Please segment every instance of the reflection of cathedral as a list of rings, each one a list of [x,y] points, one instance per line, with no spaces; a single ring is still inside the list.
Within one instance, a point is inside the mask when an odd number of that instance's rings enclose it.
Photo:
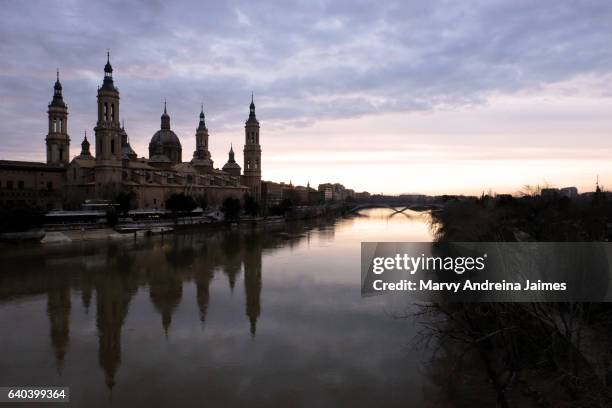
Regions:
[[[121,361],[121,330],[127,314],[130,301],[137,288],[137,283],[133,277],[116,272],[109,272],[96,278],[96,317],[99,340],[99,351],[98,356],[100,365],[103,369],[105,374],[105,383],[111,389],[115,383],[115,377]]]
[[[242,199],[246,191],[259,199],[261,194],[261,148],[259,142],[260,126],[255,114],[255,103],[251,100],[248,119],[245,124],[244,174],[234,158],[234,150],[230,148],[228,162],[220,169],[214,169],[208,143],[209,135],[202,106],[195,135],[196,148],[190,161],[184,162],[180,139],[171,128],[170,116],[165,102],[160,128],[151,138],[148,149],[149,158],[139,157],[130,145],[129,137],[120,117],[120,95],[113,78],[113,70],[109,58],[104,68],[104,80],[97,93],[97,120],[94,130],[95,158],[91,152],[91,146],[86,134],[82,140],[80,154],[70,159],[70,138],[68,132],[68,107],[64,101],[59,74],[55,84],[53,98],[48,107],[47,163],[0,161],[0,183],[16,190],[7,196],[0,194],[0,200],[10,204],[25,204],[51,207],[63,204],[76,207],[86,199],[98,198],[115,199],[119,193],[132,194],[138,208],[164,208],[166,199],[173,193],[183,193],[197,198],[204,197],[212,205],[219,204],[225,197],[232,196]]]
[[[182,297],[182,286],[183,282],[181,277],[177,274],[160,266],[151,272],[151,276],[149,280],[149,292],[150,298],[156,309],[162,315],[162,326],[167,337],[169,330],[173,314],[180,302]]]
[[[255,336],[257,320],[260,314],[261,307],[260,302],[260,297],[262,286],[262,264],[261,255],[262,249],[257,246],[257,240],[248,240],[247,249],[244,258],[244,280],[246,303],[246,314],[250,323],[250,329],[251,335]]]
[[[61,373],[69,342],[69,327],[71,304],[69,282],[63,281],[52,275],[50,282],[51,287],[48,289],[47,305],[47,309],[50,325],[50,337],[55,353],[58,372]]]
[[[203,234],[177,234],[169,239],[138,241],[131,244],[111,243],[105,246],[85,249],[75,255],[74,248],[56,249],[58,253],[52,257],[33,257],[24,261],[23,257],[2,259],[8,270],[20,272],[0,274],[0,300],[13,299],[46,293],[50,340],[59,373],[67,364],[71,337],[82,335],[82,328],[70,331],[71,319],[71,292],[80,295],[86,313],[95,320],[98,339],[98,363],[104,374],[104,381],[110,389],[115,386],[122,361],[122,339],[125,335],[124,327],[132,302],[150,301],[160,318],[160,334],[164,332],[171,338],[173,327],[180,323],[173,321],[174,314],[184,302],[196,302],[197,308],[189,318],[203,323],[207,320],[210,302],[225,290],[230,291],[243,283],[244,313],[239,319],[239,326],[244,328],[243,334],[255,337],[262,312],[263,265],[262,257],[265,250],[286,246],[305,238],[302,226],[296,226],[300,233],[288,237],[265,229],[249,231],[233,230],[207,232]],[[135,296],[136,292],[148,288],[148,296]],[[84,324],[82,318],[77,318],[76,325]],[[192,294],[193,298],[184,300],[185,294]],[[139,313],[151,309],[138,307]],[[180,309],[189,314],[190,307]],[[89,311],[90,303],[95,314]],[[129,333],[139,328],[131,327]],[[213,286],[215,280],[222,283]]]

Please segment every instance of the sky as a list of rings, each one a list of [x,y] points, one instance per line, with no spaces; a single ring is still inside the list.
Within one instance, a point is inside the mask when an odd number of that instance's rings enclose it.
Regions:
[[[58,67],[68,107],[72,155],[78,155],[84,131],[92,138],[96,117],[96,91],[102,80],[107,48],[110,52],[114,79],[121,94],[120,115],[137,155],[147,157],[149,139],[160,127],[160,118],[166,98],[172,127],[181,140],[184,160],[191,160],[200,107],[203,103],[215,167],[223,167],[231,142],[240,165],[250,96],[254,91],[257,114],[261,127],[263,179],[297,184],[339,182],[352,189],[374,193],[477,194],[486,191],[515,194],[526,185],[577,186],[580,191],[593,191],[597,176],[604,187],[612,185],[612,2],[606,1],[363,1],[359,0],[257,1],[36,1],[0,0],[0,159],[43,161],[48,108]]]

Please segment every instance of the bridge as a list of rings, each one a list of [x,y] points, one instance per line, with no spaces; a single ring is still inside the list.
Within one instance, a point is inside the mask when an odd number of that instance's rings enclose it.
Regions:
[[[391,215],[403,213],[407,210],[420,211],[424,211],[440,209],[442,208],[442,204],[434,204],[402,203],[398,204],[394,203],[392,204],[381,202],[373,202],[369,203],[361,203],[355,206],[348,211],[351,212],[356,212],[363,209],[376,208],[388,208],[394,211]]]

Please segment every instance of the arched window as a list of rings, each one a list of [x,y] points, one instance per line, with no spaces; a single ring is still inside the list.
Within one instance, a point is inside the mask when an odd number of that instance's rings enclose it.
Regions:
[[[57,132],[57,121],[54,117],[52,125],[52,130],[53,132]]]
[[[63,132],[63,119],[60,118],[58,124],[58,132]]]
[[[111,104],[111,122],[114,122],[114,104]]]
[[[107,121],[108,121],[108,107],[107,103],[104,103],[104,120]]]
[[[113,140],[111,140],[111,145],[110,150],[111,148],[111,154],[114,154],[115,152],[115,141]]]
[[[59,160],[62,161],[63,159],[63,148],[60,148],[59,151]]]
[[[76,181],[77,175],[77,170],[75,166],[73,169],[73,180]]]

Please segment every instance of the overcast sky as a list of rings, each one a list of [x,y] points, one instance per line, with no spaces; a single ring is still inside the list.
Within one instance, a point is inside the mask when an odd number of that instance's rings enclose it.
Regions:
[[[148,156],[147,144],[159,125],[165,97],[173,126],[183,144],[183,160],[191,160],[200,105],[204,105],[215,167],[225,164],[230,143],[237,147],[237,159],[242,163],[243,128],[253,90],[261,127],[263,179],[303,184],[339,181],[348,187],[374,192],[475,193],[490,189],[501,192],[515,192],[525,184],[577,185],[582,191],[592,189],[597,175],[612,188],[612,3],[608,1],[396,1],[194,1],[26,1],[0,0],[2,23],[0,27],[0,159],[43,160],[47,127],[46,110],[58,67],[70,115],[71,155],[77,155],[84,130],[93,135],[96,116],[96,88],[101,84],[107,48],[111,51],[115,82],[121,93],[121,117],[138,156]]]

